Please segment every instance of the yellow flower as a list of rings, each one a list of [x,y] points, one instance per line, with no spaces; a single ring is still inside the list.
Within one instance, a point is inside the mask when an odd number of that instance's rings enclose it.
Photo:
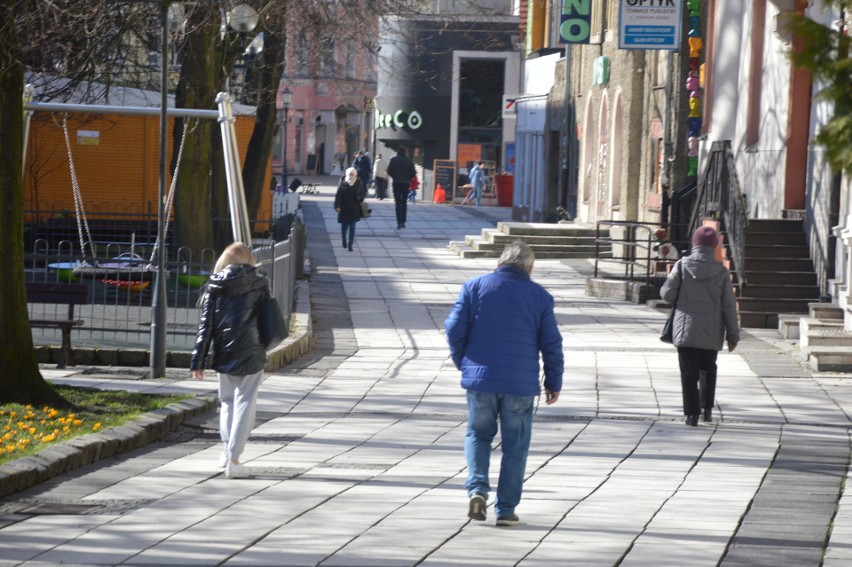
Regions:
[[[34,427],[30,427],[29,430],[28,430],[31,435],[34,435],[36,432],[36,428]]]
[[[82,420],[78,419],[75,419],[73,423],[73,425],[78,426],[78,427],[82,425]]]
[[[101,424],[102,423],[98,422],[93,425],[92,430],[98,431],[101,427]]]

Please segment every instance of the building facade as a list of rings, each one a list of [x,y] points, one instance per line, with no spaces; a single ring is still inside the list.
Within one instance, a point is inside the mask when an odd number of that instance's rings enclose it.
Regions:
[[[512,1],[491,1],[485,13],[455,13],[446,11],[414,17],[387,19],[381,29],[378,68],[378,90],[375,102],[375,152],[390,156],[401,145],[423,170],[421,195],[428,200],[435,185],[435,161],[453,162],[457,175],[452,180],[454,186],[464,182],[470,167],[480,160],[485,161],[490,175],[508,168],[507,152],[512,153],[515,127],[513,119],[504,119],[504,95],[515,95],[521,90],[521,65],[519,19]],[[451,188],[443,188],[451,195]]]
[[[273,174],[277,183],[281,182],[285,162],[289,175],[342,174],[342,170],[350,165],[356,151],[368,149],[371,145],[371,125],[373,121],[373,100],[376,94],[377,63],[376,50],[370,43],[348,39],[337,41],[320,40],[307,29],[293,28],[287,33],[292,40],[287,42],[284,74],[281,80],[276,105],[278,111],[277,128],[272,161]],[[365,30],[364,37],[375,36],[375,30]],[[289,104],[285,104],[285,88],[290,94]]]

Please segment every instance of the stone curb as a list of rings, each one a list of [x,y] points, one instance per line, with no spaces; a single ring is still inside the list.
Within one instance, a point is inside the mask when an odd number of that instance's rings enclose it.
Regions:
[[[112,456],[145,446],[162,438],[190,418],[215,410],[218,401],[214,398],[197,397],[170,404],[164,408],[149,412],[120,426],[113,427],[100,432],[85,435],[53,445],[32,456],[22,458],[0,465],[0,498],[21,491],[51,478]]]
[[[268,359],[266,371],[271,372],[287,365],[311,350],[313,341],[310,307],[309,286],[306,280],[298,280],[295,295],[296,307],[291,317],[297,331],[292,336],[288,336],[282,343],[267,353]]]

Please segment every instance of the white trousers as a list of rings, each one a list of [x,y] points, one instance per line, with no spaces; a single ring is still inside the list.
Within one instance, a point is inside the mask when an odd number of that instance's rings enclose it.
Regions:
[[[238,462],[255,423],[256,405],[258,390],[263,378],[263,371],[254,374],[243,376],[239,376],[219,373],[220,427],[220,437],[224,445],[229,460]]]

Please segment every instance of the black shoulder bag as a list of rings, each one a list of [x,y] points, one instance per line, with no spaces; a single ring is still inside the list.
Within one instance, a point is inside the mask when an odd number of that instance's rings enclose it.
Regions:
[[[673,327],[674,319],[677,307],[677,303],[680,291],[680,287],[678,289],[678,294],[675,298],[669,315],[664,325],[660,338],[661,341],[667,343],[673,343]],[[681,271],[681,282],[679,286],[683,286],[682,268]],[[680,264],[679,260],[675,266],[675,270]]]
[[[271,345],[276,345],[288,336],[289,328],[284,318],[279,305],[277,299],[267,294],[260,302],[257,321],[258,321],[259,338],[261,343],[265,348]]]

